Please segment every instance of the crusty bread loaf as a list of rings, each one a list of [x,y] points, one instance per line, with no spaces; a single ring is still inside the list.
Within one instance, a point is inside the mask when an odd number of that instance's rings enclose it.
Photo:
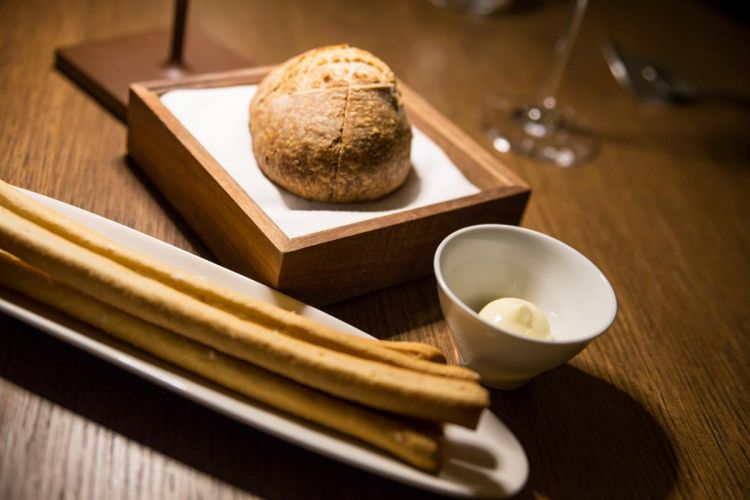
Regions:
[[[255,157],[260,168],[273,181],[293,193],[310,200],[344,203],[377,199],[393,191],[405,181],[410,169],[411,129],[402,105],[394,74],[385,63],[368,52],[344,45],[313,49],[289,60],[269,74],[260,84],[250,106],[250,126]]]

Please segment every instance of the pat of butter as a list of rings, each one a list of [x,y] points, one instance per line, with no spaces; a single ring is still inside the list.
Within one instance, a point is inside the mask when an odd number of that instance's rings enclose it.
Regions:
[[[517,298],[507,297],[494,300],[483,307],[479,313],[480,317],[487,321],[504,330],[517,334],[546,339],[551,339],[549,322],[543,313],[532,302]]]

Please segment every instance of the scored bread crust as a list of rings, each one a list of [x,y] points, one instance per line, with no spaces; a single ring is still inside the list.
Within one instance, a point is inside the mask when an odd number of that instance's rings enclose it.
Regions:
[[[394,74],[385,63],[368,52],[344,45],[313,49],[289,60],[270,73],[260,84],[250,106],[250,124],[256,161],[267,177],[294,194],[316,201],[344,203],[377,199],[395,190],[404,182],[410,170],[411,129],[404,110]]]

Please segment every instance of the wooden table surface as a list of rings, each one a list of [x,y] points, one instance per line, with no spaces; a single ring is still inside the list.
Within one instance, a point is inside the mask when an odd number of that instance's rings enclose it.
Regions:
[[[748,109],[699,105],[682,107],[642,104],[622,91],[607,72],[597,45],[607,34],[698,82],[744,91],[750,88],[750,30],[716,11],[685,1],[639,2],[593,2],[560,95],[604,141],[598,159],[581,168],[558,169],[508,154],[501,158],[532,185],[533,194],[522,225],[550,234],[580,250],[605,272],[618,294],[619,314],[610,331],[567,365],[540,376],[520,390],[492,393],[493,409],[523,443],[530,462],[530,477],[522,498],[746,498],[750,497],[748,338],[750,334],[750,115]],[[357,497],[418,496],[418,492],[288,445],[187,401],[3,315],[0,332],[0,498],[116,498]],[[124,161],[126,127],[52,68],[55,47],[168,27],[172,6],[165,1],[52,2],[7,0],[0,2],[0,178],[90,210],[206,257],[205,248],[136,167]],[[397,74],[473,137],[489,146],[477,123],[477,112],[488,95],[520,95],[539,86],[549,71],[552,45],[566,18],[567,1],[530,2],[507,14],[480,19],[433,7],[428,1],[385,2],[225,2],[194,1],[190,18],[254,64],[276,63],[313,46],[343,41],[369,49],[388,61]],[[427,279],[330,306],[329,312],[381,338],[420,339],[453,350],[438,304],[433,279]]]

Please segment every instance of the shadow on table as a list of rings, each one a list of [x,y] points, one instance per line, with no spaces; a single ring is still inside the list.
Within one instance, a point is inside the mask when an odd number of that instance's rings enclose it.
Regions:
[[[702,139],[701,143],[707,157],[713,161],[716,165],[723,169],[740,172],[750,169],[750,132],[744,130],[740,131],[734,130],[727,131],[723,130],[717,130],[705,135]]]
[[[666,130],[664,124],[645,133],[641,130],[620,131],[616,130],[598,130],[594,131],[605,146],[609,145],[641,151],[660,152],[678,159],[686,159],[685,163],[678,164],[681,171],[693,175],[706,175],[699,172],[689,172],[691,167],[700,169],[707,168],[705,159],[710,160],[714,165],[710,167],[732,172],[741,172],[750,168],[750,132],[746,129],[738,129],[726,126],[716,126],[693,130]],[[624,162],[622,168],[628,165]]]
[[[385,290],[372,292],[335,304],[324,307],[325,311],[381,340],[398,340],[399,334],[417,329],[444,320],[437,298],[437,285],[434,278],[420,278]]]
[[[610,384],[569,365],[565,365],[539,377],[523,388],[513,391],[492,391],[492,409],[517,436],[526,450],[530,465],[530,478],[520,498],[593,498],[624,499],[641,498],[660,499],[668,496],[677,478],[677,460],[670,440],[655,418],[631,396]]]
[[[203,243],[181,215],[175,209],[169,202],[164,195],[152,181],[148,177],[134,159],[126,155],[115,160],[124,168],[128,168],[175,226],[180,234],[184,236],[192,247],[191,252],[196,254],[201,257],[216,262],[215,258],[207,247]]]
[[[203,474],[263,498],[350,498],[353,493],[362,498],[386,498],[390,497],[429,498],[425,493],[347,466],[279,440],[189,401],[17,321],[3,317],[5,327],[0,333],[0,378],[20,387],[166,457],[186,465],[195,471],[180,471],[180,478]],[[170,485],[137,484],[132,486],[131,492],[138,490],[148,496],[161,496],[172,490]],[[79,472],[83,474],[113,474],[110,458]],[[149,463],[154,454],[138,453],[139,468],[165,468],[163,460]],[[83,443],[70,436],[62,436],[54,439],[71,440],[69,444],[73,460]],[[105,449],[112,450],[111,445],[100,443]],[[30,454],[17,460],[32,460]]]

